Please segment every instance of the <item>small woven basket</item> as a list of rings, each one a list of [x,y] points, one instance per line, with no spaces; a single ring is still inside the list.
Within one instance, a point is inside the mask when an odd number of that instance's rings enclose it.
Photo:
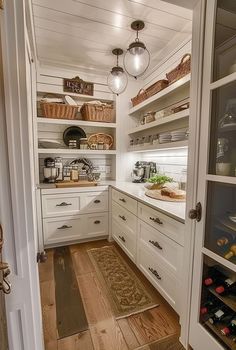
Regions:
[[[168,81],[163,79],[156,82],[150,86],[146,89],[141,89],[139,92],[136,97],[131,98],[132,104],[134,106],[135,106],[140,103],[159,92],[168,86]]]
[[[71,120],[76,119],[76,114],[78,110],[78,106],[73,106],[66,104],[55,103],[41,102],[41,107],[43,114],[43,116],[47,118],[60,119],[69,119]]]
[[[167,80],[168,78],[169,85],[175,82],[180,79],[184,76],[190,73],[191,65],[191,55],[189,54],[185,54],[182,58],[180,64],[175,68],[173,70],[166,74]]]
[[[112,105],[101,105],[86,103],[85,102],[82,106],[80,111],[82,116],[82,119],[87,121],[91,121],[104,122],[109,123],[114,121],[114,109]]]

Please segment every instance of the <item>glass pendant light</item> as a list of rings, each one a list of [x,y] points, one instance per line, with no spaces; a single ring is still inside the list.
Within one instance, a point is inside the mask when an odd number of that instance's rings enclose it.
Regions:
[[[144,22],[140,20],[139,20],[132,22],[131,27],[131,28],[137,32],[137,35],[135,41],[130,44],[124,57],[124,66],[127,73],[132,76],[136,78],[142,75],[147,69],[149,65],[150,61],[150,54],[145,45],[143,42],[139,41],[139,31],[143,29],[145,26]]]
[[[117,56],[117,65],[114,67],[112,69],[109,75],[108,76],[107,81],[109,89],[114,93],[118,95],[122,93],[126,88],[128,80],[127,76],[123,68],[119,66],[118,61],[118,57],[123,54],[123,50],[119,48],[117,48],[113,50],[112,53]]]

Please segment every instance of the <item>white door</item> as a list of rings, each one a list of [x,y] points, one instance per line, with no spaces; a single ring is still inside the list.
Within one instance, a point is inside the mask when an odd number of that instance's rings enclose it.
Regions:
[[[9,350],[43,350],[41,314],[39,291],[38,269],[36,259],[36,235],[34,221],[34,209],[32,192],[33,186],[31,172],[33,166],[30,156],[30,151],[28,114],[31,113],[29,99],[29,71],[29,59],[26,48],[26,33],[24,0],[9,0],[4,2],[4,8],[1,12],[1,55],[4,61],[0,63],[0,93],[0,198],[0,221],[3,227],[4,239],[3,259],[10,265],[11,273],[8,277],[12,287],[11,293],[5,296]]]
[[[236,262],[234,254],[234,250],[236,239],[236,223],[233,218],[236,212],[236,98],[236,13],[235,0],[206,0],[205,33],[202,90],[200,150],[198,178],[197,199],[202,205],[202,218],[196,225],[194,263],[190,331],[190,343],[194,350],[200,350],[205,349],[209,350],[236,349],[236,344],[233,340],[234,336],[225,336],[223,329],[230,324],[230,319],[236,312],[236,303],[231,294],[221,295],[222,288],[218,288],[227,277],[236,282]]]

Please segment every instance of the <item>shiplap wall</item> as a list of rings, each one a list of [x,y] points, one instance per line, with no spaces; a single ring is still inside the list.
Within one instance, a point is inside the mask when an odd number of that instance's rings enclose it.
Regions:
[[[110,180],[114,177],[113,176],[112,172],[114,168],[113,160],[111,156],[93,156],[91,155],[87,156],[85,151],[84,157],[83,155],[79,155],[78,157],[73,156],[69,158],[68,156],[63,156],[63,165],[68,165],[76,158],[82,158],[85,157],[91,161],[94,167],[98,168],[101,174],[101,179],[104,180]],[[41,155],[39,159],[39,163],[40,175],[39,173],[40,178],[40,182],[43,182],[44,178],[43,175],[44,159],[49,156],[47,155]],[[55,158],[55,155],[53,155],[52,158]],[[59,156],[61,155],[56,155]]]
[[[187,147],[186,149],[165,150],[161,150],[157,152],[153,152],[145,153],[142,154],[142,160],[156,162],[158,169],[159,172],[171,177],[176,181],[180,181],[180,180],[184,175],[184,171],[185,173],[187,169],[188,157]]]
[[[185,149],[176,149],[162,150],[155,152],[143,153],[140,159],[147,161],[152,161],[157,163],[157,166],[160,172],[172,177],[177,181],[184,177],[184,172],[186,172],[188,163],[188,152],[187,148]],[[173,54],[171,54],[167,57],[156,67],[155,71],[150,74],[145,80],[145,88],[151,85],[156,81],[161,79],[165,79],[165,74],[170,71],[179,64],[182,57],[187,53],[191,53],[191,40],[189,40],[178,47],[177,51]]]

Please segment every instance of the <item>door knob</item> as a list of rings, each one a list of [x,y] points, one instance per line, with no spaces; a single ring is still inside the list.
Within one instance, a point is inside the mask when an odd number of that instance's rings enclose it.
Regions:
[[[191,209],[189,212],[189,215],[188,215],[190,219],[195,220],[198,222],[201,220],[202,214],[202,207],[200,202],[199,201],[196,205],[195,209]]]

